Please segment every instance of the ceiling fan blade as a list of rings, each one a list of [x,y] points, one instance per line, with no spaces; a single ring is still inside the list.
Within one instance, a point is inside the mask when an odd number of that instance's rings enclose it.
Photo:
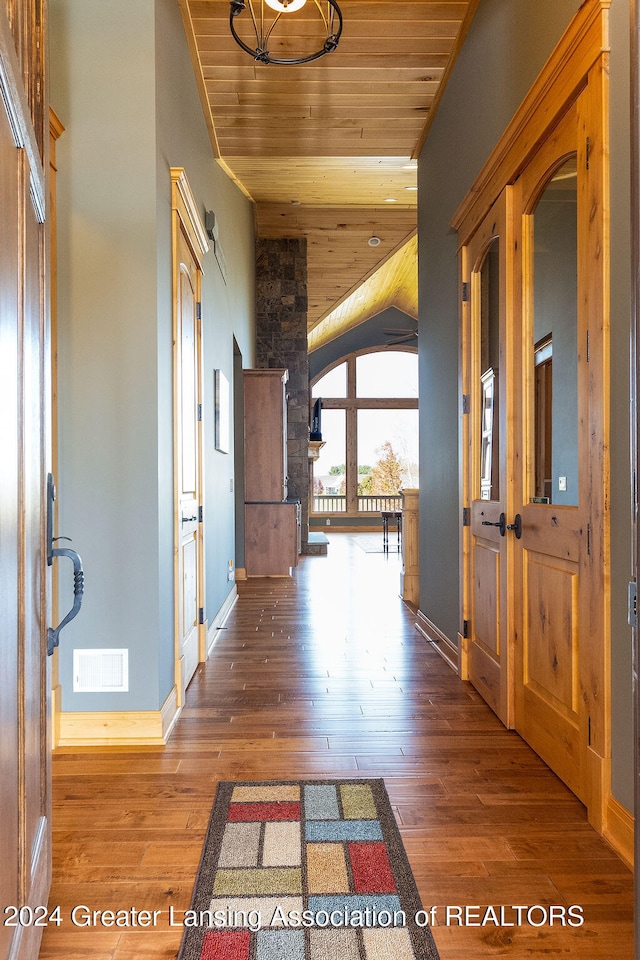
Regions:
[[[417,328],[382,328],[382,332],[383,332],[387,335],[413,335],[417,336]]]
[[[408,342],[413,340],[417,337],[417,333],[418,332],[414,333],[413,332],[408,335],[399,337],[389,341],[386,346],[396,345]]]

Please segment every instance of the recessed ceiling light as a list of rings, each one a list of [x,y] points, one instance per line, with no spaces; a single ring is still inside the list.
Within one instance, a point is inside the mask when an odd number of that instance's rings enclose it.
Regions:
[[[383,202],[390,203],[394,203],[398,202],[396,198],[390,198],[392,197],[388,198],[385,198],[385,201]]]
[[[376,236],[371,236],[373,237],[369,238],[368,243],[371,247],[375,247],[381,244],[381,239]]]
[[[404,188],[406,189],[404,190],[411,191],[417,191],[419,187],[415,186],[408,186]]]

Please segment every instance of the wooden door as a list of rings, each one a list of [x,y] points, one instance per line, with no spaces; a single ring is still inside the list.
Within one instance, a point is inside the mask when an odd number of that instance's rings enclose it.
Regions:
[[[3,857],[0,873],[0,958],[35,959],[45,918],[35,908],[47,903],[51,865],[49,706],[50,679],[46,649],[48,579],[45,541],[46,479],[49,451],[48,313],[45,284],[44,168],[31,115],[11,32],[13,25],[26,42],[32,35],[26,16],[10,26],[4,11],[0,10],[0,205],[0,450],[0,673],[2,688],[0,703],[0,848]]]
[[[587,358],[589,319],[588,289],[590,232],[585,135],[579,132],[579,106],[574,106],[524,171],[517,186],[521,229],[523,302],[522,325],[522,429],[514,435],[514,464],[518,472],[516,513],[521,517],[521,536],[515,539],[514,598],[517,604],[516,683],[516,728],[580,799],[587,800],[586,749],[589,744],[589,701],[594,690],[587,649],[582,649],[590,628],[588,610],[591,521],[591,459],[596,453],[589,440],[589,363],[598,357]],[[597,351],[598,337],[594,335],[593,346]]]
[[[463,416],[463,506],[471,505],[471,528],[463,528],[463,619],[470,635],[462,647],[461,674],[470,678],[498,713],[496,687],[485,681],[490,675],[504,677],[505,658],[496,655],[498,641],[505,653],[508,677],[507,719],[587,806],[590,822],[603,831],[610,788],[611,724],[610,693],[610,563],[609,282],[608,3],[596,1],[583,4],[451,221],[460,232],[462,277],[472,284],[472,301],[463,305],[462,372],[470,416]],[[497,232],[491,212],[502,201],[507,212],[506,315],[501,336],[507,378],[498,378],[498,390],[507,389],[499,409],[506,490],[493,509],[505,510],[505,544],[482,539],[477,517],[480,400],[477,381],[483,371],[474,357],[478,304],[473,298],[473,274],[490,237]],[[506,635],[495,626],[506,613]],[[486,667],[480,676],[475,661]]]
[[[200,446],[198,413],[200,401],[199,323],[198,312],[200,281],[199,269],[183,231],[179,229],[177,241],[176,284],[176,416],[177,425],[176,452],[177,553],[178,557],[176,584],[178,691],[182,698],[200,659],[199,638],[201,598]]]
[[[504,723],[511,724],[510,692],[510,652],[508,640],[509,604],[507,575],[509,542],[506,528],[509,496],[506,453],[507,433],[507,367],[509,360],[506,318],[506,305],[510,290],[508,197],[506,191],[492,208],[464,250],[463,269],[467,293],[465,334],[466,372],[468,382],[465,392],[469,398],[470,420],[468,429],[466,465],[470,528],[467,546],[467,577],[466,588],[468,613],[465,674]]]

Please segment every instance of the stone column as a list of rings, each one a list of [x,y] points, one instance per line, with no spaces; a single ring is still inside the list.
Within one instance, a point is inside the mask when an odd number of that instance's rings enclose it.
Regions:
[[[301,500],[302,554],[307,552],[309,520],[308,443],[309,435],[309,397],[307,327],[307,251],[305,238],[293,239],[258,239],[256,249],[256,367],[261,368],[285,368],[289,370],[288,393],[288,421],[287,444],[289,497]]]

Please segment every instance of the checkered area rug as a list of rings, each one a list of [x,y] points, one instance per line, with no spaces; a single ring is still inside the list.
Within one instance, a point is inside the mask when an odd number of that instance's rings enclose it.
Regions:
[[[178,960],[439,960],[382,779],[314,781],[219,783],[190,908],[184,916],[185,930]]]

